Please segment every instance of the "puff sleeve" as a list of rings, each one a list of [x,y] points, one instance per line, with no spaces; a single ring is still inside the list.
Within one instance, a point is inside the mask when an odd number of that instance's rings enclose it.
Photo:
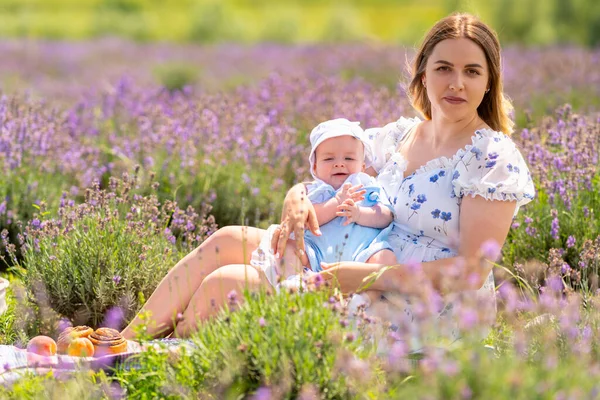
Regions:
[[[466,147],[459,158],[452,176],[453,194],[458,197],[469,196],[480,196],[490,200],[504,200],[517,202],[516,214],[520,207],[530,202],[535,197],[535,191],[532,179],[527,164],[513,141],[503,133],[490,130],[476,131],[471,146]]]
[[[373,155],[372,166],[378,174],[387,161],[396,150],[400,141],[420,120],[419,118],[407,118],[401,117],[398,121],[387,124],[383,127],[365,129],[365,134],[370,143]]]

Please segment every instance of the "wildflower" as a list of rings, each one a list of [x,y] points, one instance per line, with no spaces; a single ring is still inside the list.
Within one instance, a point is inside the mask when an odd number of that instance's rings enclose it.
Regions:
[[[259,387],[261,388],[257,389],[253,396],[250,398],[253,400],[269,400],[272,398],[271,389],[267,387]]]
[[[109,309],[106,314],[103,326],[115,329],[120,329],[121,325],[125,318],[124,312],[121,307],[116,306]]]
[[[467,400],[472,398],[473,393],[471,389],[468,385],[465,384],[461,390],[461,395],[463,399]]]
[[[571,248],[575,246],[576,240],[574,236],[572,235],[570,235],[567,240],[566,246],[568,247],[566,248]]]
[[[350,332],[345,335],[345,340],[349,342],[353,342],[355,339],[355,335],[351,332]]]
[[[499,258],[501,252],[501,248],[499,244],[493,239],[489,239],[482,244],[480,249],[482,253],[483,257],[489,260],[494,261]]]
[[[559,231],[560,227],[559,225],[559,221],[557,217],[554,217],[551,224],[551,237],[552,235],[553,239],[558,240],[559,238]]]
[[[115,275],[116,276],[113,276],[112,280],[117,286],[121,281],[121,277],[119,275]]]
[[[460,319],[461,327],[466,330],[469,330],[475,327],[479,319],[477,311],[469,307],[462,309],[460,315]]]
[[[560,277],[556,276],[552,276],[547,279],[547,287],[551,289],[552,291],[557,292],[562,292],[563,288],[564,288],[562,279]]]
[[[236,304],[238,300],[238,295],[236,290],[234,289],[229,292],[227,296],[228,302],[233,305],[234,304]]]
[[[264,318],[265,317],[261,317],[258,322],[260,327],[264,327],[266,326],[266,322]]]
[[[321,274],[315,274],[315,276],[313,278],[313,284],[314,284],[316,288],[318,288],[323,284],[324,280],[324,279]]]
[[[34,218],[31,222],[31,227],[34,229],[41,229],[42,225],[40,220],[38,218]]]

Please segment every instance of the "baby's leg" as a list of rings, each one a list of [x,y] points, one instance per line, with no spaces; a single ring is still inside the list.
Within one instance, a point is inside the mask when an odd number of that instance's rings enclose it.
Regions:
[[[393,265],[397,265],[397,259],[395,255],[392,251],[388,249],[384,249],[374,254],[366,261],[367,263],[380,264],[387,266]],[[381,291],[375,290],[370,290],[368,289],[360,293],[368,299],[368,303],[367,306],[376,302],[380,300]]]

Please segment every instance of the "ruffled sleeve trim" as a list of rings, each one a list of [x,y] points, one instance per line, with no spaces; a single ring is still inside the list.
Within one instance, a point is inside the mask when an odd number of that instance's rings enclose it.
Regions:
[[[371,141],[371,146],[375,156],[372,165],[378,174],[380,171],[395,153],[400,142],[405,136],[417,123],[422,122],[418,117],[410,118],[401,117],[397,121],[380,128],[373,128],[365,130]]]
[[[487,129],[477,130],[472,139],[472,143],[459,151],[452,159],[447,161],[454,165],[453,179],[454,193],[456,197],[469,196],[473,197],[480,196],[487,200],[516,201],[518,206],[517,208],[530,202],[535,197],[535,190],[529,170],[521,154],[512,140],[503,133]]]

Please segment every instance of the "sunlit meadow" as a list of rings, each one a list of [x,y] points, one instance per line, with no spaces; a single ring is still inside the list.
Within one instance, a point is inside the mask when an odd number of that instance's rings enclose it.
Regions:
[[[5,275],[11,280],[7,310],[0,318],[0,343],[22,346],[37,333],[56,337],[63,324],[123,327],[172,265],[213,233],[218,226],[244,224],[264,227],[278,219],[285,191],[294,183],[309,178],[307,140],[310,129],[322,120],[344,116],[372,128],[414,114],[405,96],[406,66],[414,50],[382,45],[257,46],[217,45],[205,47],[186,45],[136,44],[113,39],[86,43],[2,42],[0,117],[0,226]],[[447,351],[434,348],[412,355],[402,336],[408,332],[360,312],[354,316],[338,293],[325,286],[304,294],[253,295],[240,304],[241,293],[230,293],[229,310],[201,328],[190,344],[175,353],[152,350],[137,356],[135,369],[122,367],[108,373],[28,376],[0,390],[2,396],[167,397],[237,398],[245,394],[257,398],[597,398],[600,392],[598,281],[600,270],[600,176],[598,166],[600,143],[600,51],[575,48],[505,49],[505,90],[514,101],[516,128],[513,136],[530,166],[538,196],[517,215],[495,271],[499,312],[492,329],[483,343],[472,335],[489,316],[476,304],[462,303],[457,313],[464,340]],[[426,319],[438,308],[439,298],[433,295],[416,313]],[[495,249],[484,249],[484,257]]]

